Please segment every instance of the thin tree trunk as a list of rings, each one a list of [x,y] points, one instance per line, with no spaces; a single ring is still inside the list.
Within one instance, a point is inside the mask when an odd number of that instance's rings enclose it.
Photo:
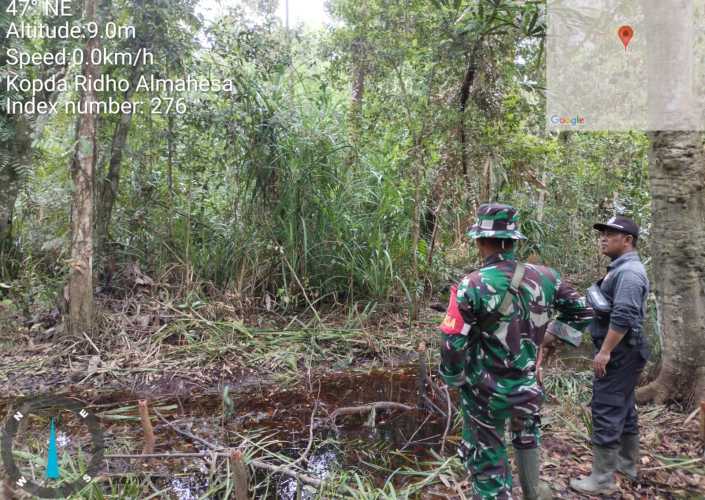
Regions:
[[[111,144],[109,165],[107,174],[100,184],[98,202],[96,209],[96,248],[98,256],[103,257],[107,254],[107,243],[109,239],[109,231],[113,208],[118,193],[123,153],[126,146],[132,118],[132,112],[121,114],[120,120],[115,129]],[[141,65],[137,65],[133,73],[129,89],[125,94],[125,102],[130,101],[134,93],[137,82],[141,74]]]
[[[492,193],[492,173],[491,169],[492,163],[492,158],[488,157],[485,161],[480,182],[480,200],[482,203],[491,201]]]
[[[123,151],[126,144],[132,116],[131,113],[126,113],[121,116],[116,128],[112,139],[110,159],[107,174],[100,184],[98,202],[96,209],[96,249],[99,256],[105,256],[107,242],[109,238],[109,229],[114,203],[118,192]]]
[[[476,74],[476,57],[480,43],[479,39],[475,44],[470,55],[463,82],[462,82],[459,95],[459,125],[458,129],[461,152],[461,162],[463,178],[468,182],[468,165],[466,145],[465,118],[465,112],[470,93]]]
[[[548,181],[547,172],[547,167],[545,166],[542,174],[541,181],[544,187],[539,189],[539,197],[537,207],[537,220],[539,223],[543,222],[545,206],[545,200],[547,191],[545,186],[546,186]]]
[[[364,33],[355,39],[352,45],[352,87],[350,108],[348,116],[348,134],[350,143],[352,147],[347,155],[346,162],[348,167],[352,166],[355,162],[360,141],[362,125],[362,114],[363,102],[367,72],[366,38]],[[363,13],[366,14],[366,5],[363,1],[362,8]]]
[[[362,119],[362,106],[365,88],[366,68],[364,60],[365,55],[364,52],[365,43],[364,39],[359,39],[355,41],[353,51],[353,73],[350,118],[350,133],[351,141],[354,145],[358,142]]]
[[[89,334],[92,328],[93,302],[93,281],[92,277],[93,257],[93,179],[96,160],[96,115],[87,111],[79,117],[77,133],[77,145],[71,167],[71,173],[74,185],[71,215],[72,238],[71,243],[71,260],[68,284],[69,312],[67,332],[72,335]],[[99,48],[99,37],[88,40],[85,50],[86,54],[83,72],[89,82],[98,80],[100,70],[99,66],[92,64],[88,55],[93,50]],[[97,100],[96,92],[91,84],[88,90],[81,95],[82,108],[88,111]],[[85,0],[85,18],[87,22],[97,22],[96,9],[98,0]]]
[[[167,149],[167,184],[168,190],[169,210],[172,211],[174,207],[174,156],[174,144],[175,140],[174,133],[174,115],[169,113],[168,120]],[[173,240],[173,220],[170,216],[168,224],[168,233],[170,244]],[[237,215],[237,209],[232,212]]]
[[[705,399],[705,285],[705,159],[702,134],[697,132],[655,132],[652,136],[652,146],[650,158],[650,177],[652,201],[652,224],[651,237],[654,279],[652,283],[660,309],[661,330],[664,344],[662,367],[655,381],[636,392],[639,402],[654,400],[660,403],[673,399]]]

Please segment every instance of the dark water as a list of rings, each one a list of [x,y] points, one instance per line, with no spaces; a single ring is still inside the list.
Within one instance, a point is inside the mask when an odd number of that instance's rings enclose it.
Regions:
[[[220,393],[177,400],[160,400],[157,404],[179,408],[164,417],[209,442],[237,447],[245,436],[255,432],[269,439],[268,449],[294,460],[302,455],[308,444],[311,426],[314,431],[314,439],[305,467],[305,474],[323,480],[338,470],[355,470],[370,477],[381,487],[394,470],[402,466],[419,467],[419,462],[432,459],[431,450],[439,452],[447,420],[442,411],[447,410],[447,400],[437,395],[426,384],[424,391],[436,405],[435,409],[419,397],[421,372],[417,363],[390,370],[373,370],[362,372],[333,373],[307,382],[304,387],[284,389],[275,385],[252,388],[232,395],[233,411],[227,418],[223,418],[223,404]],[[162,488],[168,488],[170,499],[191,500],[205,494],[210,486],[208,478],[208,465],[202,460],[185,460],[175,463],[163,465],[163,477],[156,483]],[[256,498],[275,498],[288,500],[297,498],[298,480],[280,474],[269,477],[263,471],[256,471],[251,483],[263,485],[255,493]],[[577,348],[564,347],[548,363],[548,369],[573,372],[585,372],[591,368],[592,347],[588,342]],[[156,429],[162,451],[203,451],[207,447],[192,443],[162,425]],[[410,411],[393,409],[339,416],[334,427],[329,416],[337,409],[385,401],[402,403],[415,408]],[[450,432],[444,453],[447,457],[454,453],[457,430]],[[139,423],[133,421],[130,433],[140,435]],[[395,486],[403,487],[404,476],[395,476]],[[304,489],[298,494],[304,499],[314,497]],[[225,469],[221,460],[219,471],[224,474]],[[217,493],[208,498],[220,498]]]
[[[283,389],[273,386],[232,394],[233,412],[227,418],[223,418],[223,405],[220,394],[175,400],[161,400],[152,405],[171,406],[175,410],[165,417],[176,425],[210,442],[237,447],[245,436],[256,432],[278,442],[266,448],[296,460],[308,445],[311,427],[314,431],[314,440],[306,462],[306,474],[323,480],[338,469],[355,470],[373,475],[381,486],[395,468],[431,458],[430,449],[439,450],[446,423],[446,417],[419,398],[420,374],[418,364],[413,364],[392,370],[374,370],[363,372],[333,373],[309,382],[306,387]],[[162,476],[155,484],[169,490],[170,497],[182,500],[193,500],[208,491],[208,465],[201,459],[170,460],[166,463],[150,464],[150,468],[161,467]],[[154,452],[201,451],[207,449],[180,436],[167,426],[160,424],[155,429],[158,445]],[[290,499],[297,498],[297,480],[283,475],[276,475],[271,479],[268,492],[258,491],[255,497]],[[394,409],[338,416],[333,426],[329,415],[337,409],[387,401],[402,403],[414,408],[410,411]],[[139,438],[141,430],[137,421],[128,426],[116,424],[109,432],[108,441],[120,442],[120,436]],[[447,401],[432,396],[433,391],[425,389],[438,408],[446,409]],[[267,480],[266,474],[256,471],[254,481],[259,484]],[[446,455],[455,452],[451,442],[446,444]],[[304,489],[300,498],[313,498]],[[124,464],[124,469],[128,470],[135,465]],[[222,475],[225,470],[220,461]]]

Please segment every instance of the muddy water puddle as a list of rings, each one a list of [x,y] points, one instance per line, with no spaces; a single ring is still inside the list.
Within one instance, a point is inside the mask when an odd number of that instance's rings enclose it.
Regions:
[[[432,398],[438,408],[418,407],[425,402],[419,399],[419,372],[417,364],[391,370],[375,370],[363,372],[332,374],[305,382],[303,387],[279,390],[273,386],[251,389],[246,392],[229,393],[225,401],[221,394],[187,398],[161,399],[150,404],[162,418],[154,419],[156,440],[155,453],[195,453],[209,450],[203,442],[183,436],[185,432],[213,444],[235,448],[246,442],[246,449],[259,459],[274,464],[297,459],[309,448],[306,462],[301,464],[305,474],[315,479],[327,479],[337,470],[355,471],[372,478],[380,487],[399,466],[420,467],[419,462],[432,459],[431,450],[440,450],[447,419],[441,412],[448,402]],[[225,474],[227,458],[169,458],[162,460],[155,459],[145,464],[131,460],[110,459],[108,469],[113,475],[137,470],[154,474],[154,484],[166,492],[162,498],[195,499],[205,495],[209,498],[224,498],[224,489],[211,495],[215,468]],[[121,401],[113,401],[116,407],[134,404],[134,411],[118,413],[123,416],[132,415],[132,420],[115,420],[109,409],[105,411],[107,454],[140,453],[142,429],[139,423],[134,398],[129,402],[124,394]],[[314,498],[296,479],[280,474],[269,475],[259,469],[252,478],[257,498]],[[334,426],[330,417],[337,410],[379,402],[403,403],[413,409],[380,408],[373,411],[361,410],[336,416]],[[450,435],[445,447],[445,454],[454,453],[455,438]],[[405,477],[400,475],[394,479],[396,485],[402,485]]]
[[[434,461],[440,451],[447,422],[447,400],[425,385],[424,391],[431,399],[431,404],[419,397],[420,384],[419,365],[413,364],[390,370],[379,369],[361,372],[330,373],[316,378],[305,377],[301,385],[293,388],[282,388],[275,385],[255,384],[223,396],[223,388],[213,388],[210,394],[185,397],[165,396],[151,399],[149,405],[156,441],[154,453],[191,454],[209,452],[208,443],[225,448],[241,448],[252,458],[274,465],[284,464],[307,454],[298,469],[313,479],[326,480],[338,471],[363,475],[381,488],[389,479],[397,489],[412,478],[394,472],[405,467],[416,470],[429,469],[428,461]],[[228,470],[227,455],[160,457],[148,460],[120,457],[107,457],[104,473],[116,482],[126,481],[125,476],[132,475],[140,482],[145,476],[150,478],[153,487],[132,498],[146,497],[162,491],[153,498],[172,498],[183,500],[202,498],[225,498],[226,487],[221,487]],[[137,408],[138,394],[123,393],[106,395],[93,400],[92,409],[99,417],[104,430],[107,455],[141,454],[143,444],[143,432]],[[313,498],[300,481],[281,473],[273,473],[255,468],[250,483],[255,487],[255,498]],[[553,368],[579,371],[589,367],[592,355],[591,346],[585,344],[578,350],[564,350],[549,363]],[[380,402],[402,403],[412,409],[386,408],[345,412],[336,416],[334,426],[330,417],[343,408],[359,407]],[[457,430],[448,434],[444,454],[447,458],[454,454],[458,439]]]

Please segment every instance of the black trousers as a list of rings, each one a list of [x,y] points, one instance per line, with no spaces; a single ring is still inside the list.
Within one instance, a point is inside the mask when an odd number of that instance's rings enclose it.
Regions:
[[[592,438],[592,444],[603,447],[618,447],[622,434],[638,434],[638,420],[635,399],[635,389],[643,369],[649,356],[648,349],[644,344],[633,347],[620,343],[613,351],[604,376],[599,378],[593,377],[592,418],[593,429]]]

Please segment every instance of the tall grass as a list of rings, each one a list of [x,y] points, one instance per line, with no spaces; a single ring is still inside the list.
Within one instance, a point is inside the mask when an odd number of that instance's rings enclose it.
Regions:
[[[231,142],[215,142],[221,150],[211,152],[214,165],[206,159],[194,159],[194,163],[180,174],[181,194],[173,198],[173,207],[162,201],[167,194],[153,194],[149,208],[131,196],[124,197],[129,209],[118,213],[117,236],[127,243],[137,257],[162,270],[178,266],[184,276],[230,288],[245,296],[269,296],[282,307],[311,307],[320,302],[388,301],[408,295],[414,251],[410,246],[413,223],[412,189],[394,162],[382,157],[358,155],[355,163],[351,165],[347,133],[343,126],[347,109],[329,90],[292,99],[288,91],[271,89],[269,96],[251,96],[247,103],[250,121]],[[147,216],[137,226],[127,221]]]

